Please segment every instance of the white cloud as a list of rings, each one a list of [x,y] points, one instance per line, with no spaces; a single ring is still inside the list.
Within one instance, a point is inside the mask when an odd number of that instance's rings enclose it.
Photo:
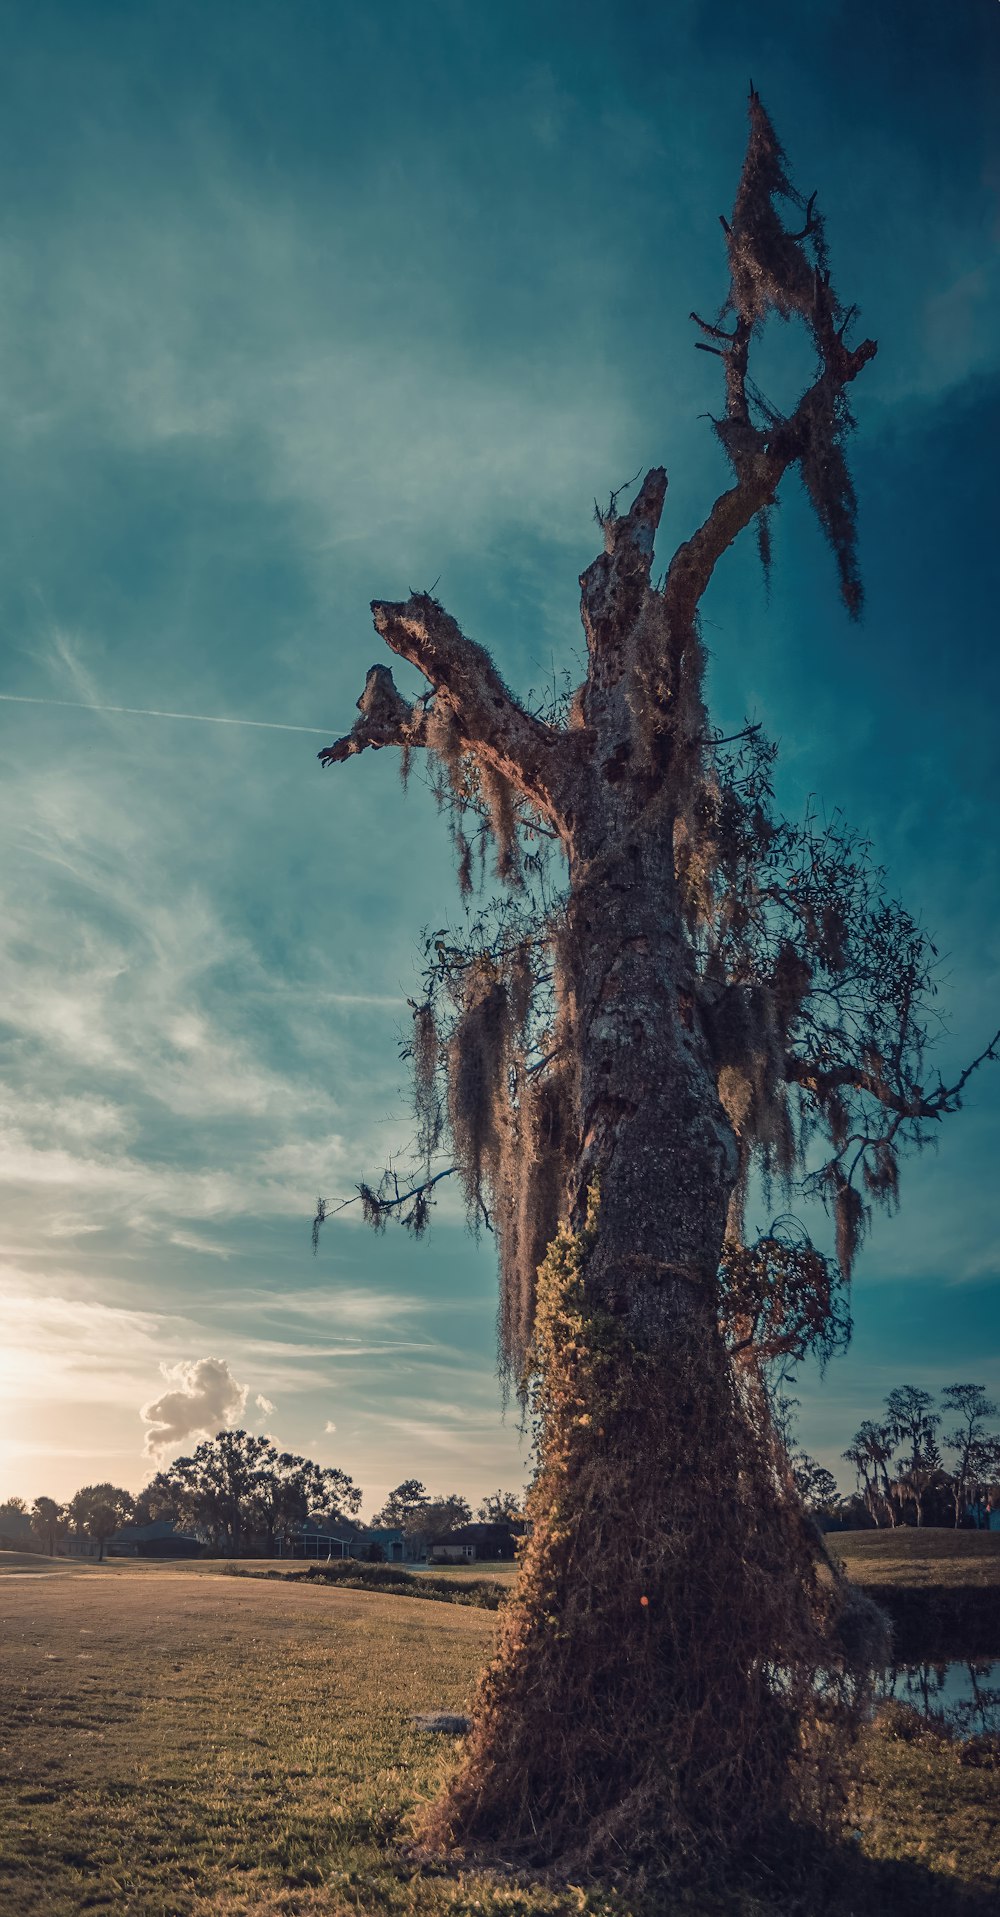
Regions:
[[[260,1412],[266,1417],[272,1415],[275,1411],[276,1407],[272,1401],[262,1394],[256,1394],[255,1403]]]
[[[160,1369],[171,1388],[142,1408],[139,1415],[151,1427],[146,1436],[145,1451],[150,1457],[157,1458],[168,1448],[191,1437],[212,1435],[221,1426],[232,1425],[245,1406],[249,1389],[234,1378],[226,1361],[214,1357],[161,1365]]]
[[[330,1420],[327,1420],[324,1425],[324,1434],[334,1434],[337,1429],[336,1423]]]

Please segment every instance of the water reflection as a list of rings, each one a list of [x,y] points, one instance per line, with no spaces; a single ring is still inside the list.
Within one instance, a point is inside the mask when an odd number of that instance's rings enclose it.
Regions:
[[[880,1691],[882,1698],[893,1698],[917,1711],[930,1723],[943,1723],[961,1739],[1000,1731],[1000,1660],[953,1660],[947,1662],[902,1665],[886,1672]]]

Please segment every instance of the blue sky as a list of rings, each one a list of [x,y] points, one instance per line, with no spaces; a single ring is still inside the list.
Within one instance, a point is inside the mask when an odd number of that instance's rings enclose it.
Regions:
[[[935,931],[945,956],[941,1070],[959,1068],[1000,1022],[995,467],[999,415],[1000,7],[780,5],[398,3],[2,6],[5,55],[0,81],[0,622],[3,694],[345,730],[377,644],[367,601],[430,585],[524,691],[579,647],[576,576],[595,551],[592,503],[646,464],[665,463],[671,480],[660,545],[666,558],[725,480],[705,413],[720,405],[716,362],[693,351],[688,311],[716,309],[726,288],[718,213],[732,204],[750,76],[770,106],[803,189],[820,188],[839,285],[881,347],[858,387],[855,453],[868,607],[858,628],[839,609],[832,565],[793,483],[779,512],[770,600],[749,546],[728,556],[705,605],[715,715],[727,726],[751,709],[782,741],[780,797],[795,809],[812,793],[868,829],[901,894]],[[96,1477],[138,1486],[150,1470],[139,1409],[173,1390],[190,1399],[190,1428],[231,1415],[352,1473],[373,1500],[405,1475],[474,1495],[525,1477],[515,1418],[502,1423],[494,1366],[495,1275],[447,1202],[426,1242],[371,1237],[349,1212],[308,1252],[314,1195],[338,1196],[409,1136],[398,1051],[422,928],[456,910],[446,834],[419,780],[404,799],[388,754],[320,774],[317,737],[0,700],[2,1287],[7,1330],[0,1493],[66,1495]],[[800,1388],[802,1439],[829,1463],[894,1383],[1000,1382],[999,1073],[904,1177],[902,1216],[878,1223],[858,1262],[852,1352]],[[792,399],[809,365],[787,328],[765,340],[757,377],[774,401]],[[233,1389],[201,1399],[204,1357],[224,1360]]]

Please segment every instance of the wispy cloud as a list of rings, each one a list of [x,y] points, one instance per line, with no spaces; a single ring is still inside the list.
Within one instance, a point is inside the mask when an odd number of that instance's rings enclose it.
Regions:
[[[170,1233],[169,1242],[181,1250],[194,1252],[200,1255],[216,1258],[227,1263],[232,1255],[232,1247],[209,1239],[192,1232],[175,1231]]]

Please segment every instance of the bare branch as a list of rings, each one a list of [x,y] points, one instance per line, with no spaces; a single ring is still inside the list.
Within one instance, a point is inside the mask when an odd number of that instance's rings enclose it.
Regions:
[[[321,751],[318,756],[324,766],[341,762],[369,748],[378,749],[390,745],[411,748],[425,743],[426,725],[426,709],[421,702],[411,706],[397,690],[390,668],[377,664],[369,668],[363,693],[357,704],[360,715],[350,733]]]
[[[368,1216],[376,1209],[381,1219],[407,1207],[417,1207],[426,1214],[428,1195],[438,1183],[455,1173],[459,1168],[453,1164],[419,1183],[400,1187],[395,1175],[390,1173],[394,1188],[392,1195],[373,1191],[371,1187],[360,1183],[353,1195],[330,1207],[325,1199],[319,1197],[312,1225],[312,1242],[314,1254],[318,1249],[321,1227],[330,1218],[360,1202]],[[408,1223],[412,1220],[404,1217],[402,1223]]]
[[[877,352],[876,342],[869,339],[851,351],[831,332],[830,359],[789,418],[769,434],[757,434],[758,445],[743,462],[738,482],[718,497],[702,527],[678,548],[670,565],[664,591],[671,619],[689,623],[722,555],[760,510],[773,502],[780,481],[789,467],[807,455],[813,431],[821,418],[828,418],[839,396]]]
[[[591,684],[598,658],[611,678],[617,677],[621,649],[637,617],[649,584],[655,538],[667,490],[667,478],[663,467],[649,470],[628,512],[620,517],[612,510],[601,516],[606,548],[581,576],[581,614],[592,662]]]
[[[997,1062],[1000,1057],[1000,1029],[985,1048],[962,1073],[953,1087],[947,1089],[942,1086],[935,1095],[941,1111],[957,1109],[965,1086],[971,1076],[985,1062]]]
[[[815,233],[819,228],[819,222],[814,214],[815,204],[817,197],[816,190],[809,197],[806,208],[806,217],[804,226],[796,233],[789,235],[789,238],[795,242],[799,242]]]
[[[478,759],[502,774],[544,815],[560,825],[562,772],[568,759],[566,734],[528,713],[510,692],[485,649],[464,635],[455,620],[428,594],[413,594],[406,603],[371,602],[375,626],[391,650],[418,668],[434,689],[434,715],[450,714],[464,747],[474,750]]]
[[[729,332],[724,329],[703,320],[693,309],[688,316],[700,329],[711,337],[730,344],[735,337],[735,332]]]

